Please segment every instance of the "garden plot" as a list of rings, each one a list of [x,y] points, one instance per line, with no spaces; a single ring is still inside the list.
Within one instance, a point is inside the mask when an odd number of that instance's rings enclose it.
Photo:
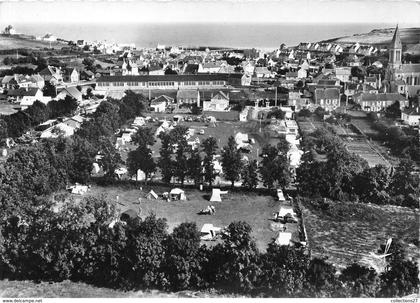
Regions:
[[[309,244],[313,257],[328,257],[328,261],[332,263],[339,268],[343,268],[354,262],[358,262],[365,265],[370,266],[368,257],[370,252],[377,252],[381,244],[385,244],[388,238],[393,238],[402,241],[406,248],[409,257],[417,260],[420,256],[418,248],[419,230],[418,231],[419,214],[418,210],[414,210],[407,208],[391,206],[382,206],[354,203],[350,203],[349,207],[345,206],[343,202],[337,202],[338,205],[335,211],[317,210],[307,205],[302,206],[302,211],[308,236]]]

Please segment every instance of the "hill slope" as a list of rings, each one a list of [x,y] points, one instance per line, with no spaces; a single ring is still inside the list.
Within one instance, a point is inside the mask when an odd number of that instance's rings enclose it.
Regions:
[[[343,37],[327,40],[330,42],[334,42],[342,44],[352,44],[358,42],[362,44],[375,44],[386,45],[390,43],[394,32],[396,28],[388,28],[386,29],[375,29],[368,33],[361,34],[357,34],[350,36]],[[404,45],[410,45],[415,44],[420,42],[420,28],[399,28],[401,40]]]
[[[0,35],[0,50],[17,49],[31,49],[52,48],[59,49],[64,46],[66,46],[66,44],[59,42],[50,42],[35,40],[25,37],[16,35],[12,36]]]

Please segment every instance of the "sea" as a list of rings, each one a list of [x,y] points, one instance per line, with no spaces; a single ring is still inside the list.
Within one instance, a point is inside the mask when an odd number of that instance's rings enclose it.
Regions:
[[[337,24],[329,23],[322,24],[318,23],[209,23],[166,23],[162,24],[140,23],[119,24],[111,23],[106,24],[92,23],[83,24],[79,23],[22,23],[13,25],[17,32],[37,36],[42,36],[49,33],[66,40],[103,41],[121,43],[134,43],[137,48],[155,48],[158,44],[168,46],[203,47],[249,48],[268,49],[276,49],[283,43],[288,46],[293,46],[303,42],[313,42],[340,37],[369,32],[374,29],[395,27],[395,24],[379,23],[341,23]]]

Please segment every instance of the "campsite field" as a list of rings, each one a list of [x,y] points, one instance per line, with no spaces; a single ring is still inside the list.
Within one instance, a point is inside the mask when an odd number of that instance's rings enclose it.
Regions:
[[[279,141],[275,138],[269,137],[268,133],[264,131],[264,123],[262,126],[262,131],[259,133],[259,123],[256,121],[243,122],[235,121],[222,121],[216,122],[215,126],[210,123],[200,122],[189,122],[181,121],[179,124],[194,130],[194,134],[188,139],[191,141],[198,139],[200,143],[209,137],[212,137],[216,139],[218,147],[217,154],[220,154],[223,147],[227,145],[228,139],[230,136],[234,136],[238,133],[248,134],[249,139],[254,139],[256,143],[249,145],[251,152],[243,154],[250,160],[259,160],[258,156],[261,152],[262,148],[265,144],[270,144],[275,145]],[[161,141],[157,137],[155,144],[151,147],[153,156],[155,160],[159,157],[159,153],[161,146]],[[122,159],[126,160],[127,152],[136,148],[133,144],[127,143],[121,152]],[[153,124],[146,124],[147,127],[151,127],[156,130],[158,126],[158,121]],[[199,134],[202,129],[205,134]],[[165,117],[169,119],[172,117]],[[161,117],[163,120],[164,116]]]
[[[354,203],[347,205],[343,202],[337,202],[333,208],[329,209],[317,209],[308,205],[303,204],[302,211],[311,251],[313,257],[328,257],[329,262],[335,264],[338,268],[342,268],[353,262],[360,262],[366,265],[371,266],[370,252],[377,252],[381,244],[385,244],[388,238],[398,239],[403,242],[407,250],[408,256],[416,260],[420,257],[418,246],[419,232],[418,228],[419,216],[418,210],[393,206],[383,206]]]
[[[115,187],[105,187],[93,186],[86,195],[96,195],[103,194],[107,195],[109,199],[115,203],[118,209],[122,212],[129,209],[133,209],[137,211],[141,209],[141,217],[143,218],[153,212],[159,217],[163,217],[167,219],[168,229],[171,232],[173,228],[184,222],[196,222],[199,231],[204,223],[210,223],[217,227],[223,227],[229,225],[231,222],[240,220],[249,223],[253,229],[252,234],[256,241],[258,248],[264,252],[268,244],[271,240],[277,236],[280,226],[271,220],[273,213],[279,210],[279,204],[274,197],[255,193],[241,192],[230,192],[228,189],[228,194],[222,196],[222,202],[209,202],[211,191],[201,191],[194,189],[184,189],[188,200],[184,201],[175,201],[167,202],[166,200],[156,199],[149,200],[145,198],[151,187],[146,186],[142,186],[142,190],[131,185]],[[217,212],[213,215],[199,215],[196,213],[209,205],[214,205]],[[157,194],[161,194],[166,191],[170,191],[170,187],[154,186],[152,188]]]

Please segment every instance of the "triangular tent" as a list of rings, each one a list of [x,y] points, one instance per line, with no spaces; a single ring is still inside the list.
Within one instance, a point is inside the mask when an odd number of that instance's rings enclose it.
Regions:
[[[213,188],[212,191],[212,195],[210,199],[210,202],[222,202],[220,194],[220,189]]]
[[[155,198],[153,199],[158,199],[158,195],[152,190],[150,190],[150,191],[146,196],[147,199],[150,199]]]

